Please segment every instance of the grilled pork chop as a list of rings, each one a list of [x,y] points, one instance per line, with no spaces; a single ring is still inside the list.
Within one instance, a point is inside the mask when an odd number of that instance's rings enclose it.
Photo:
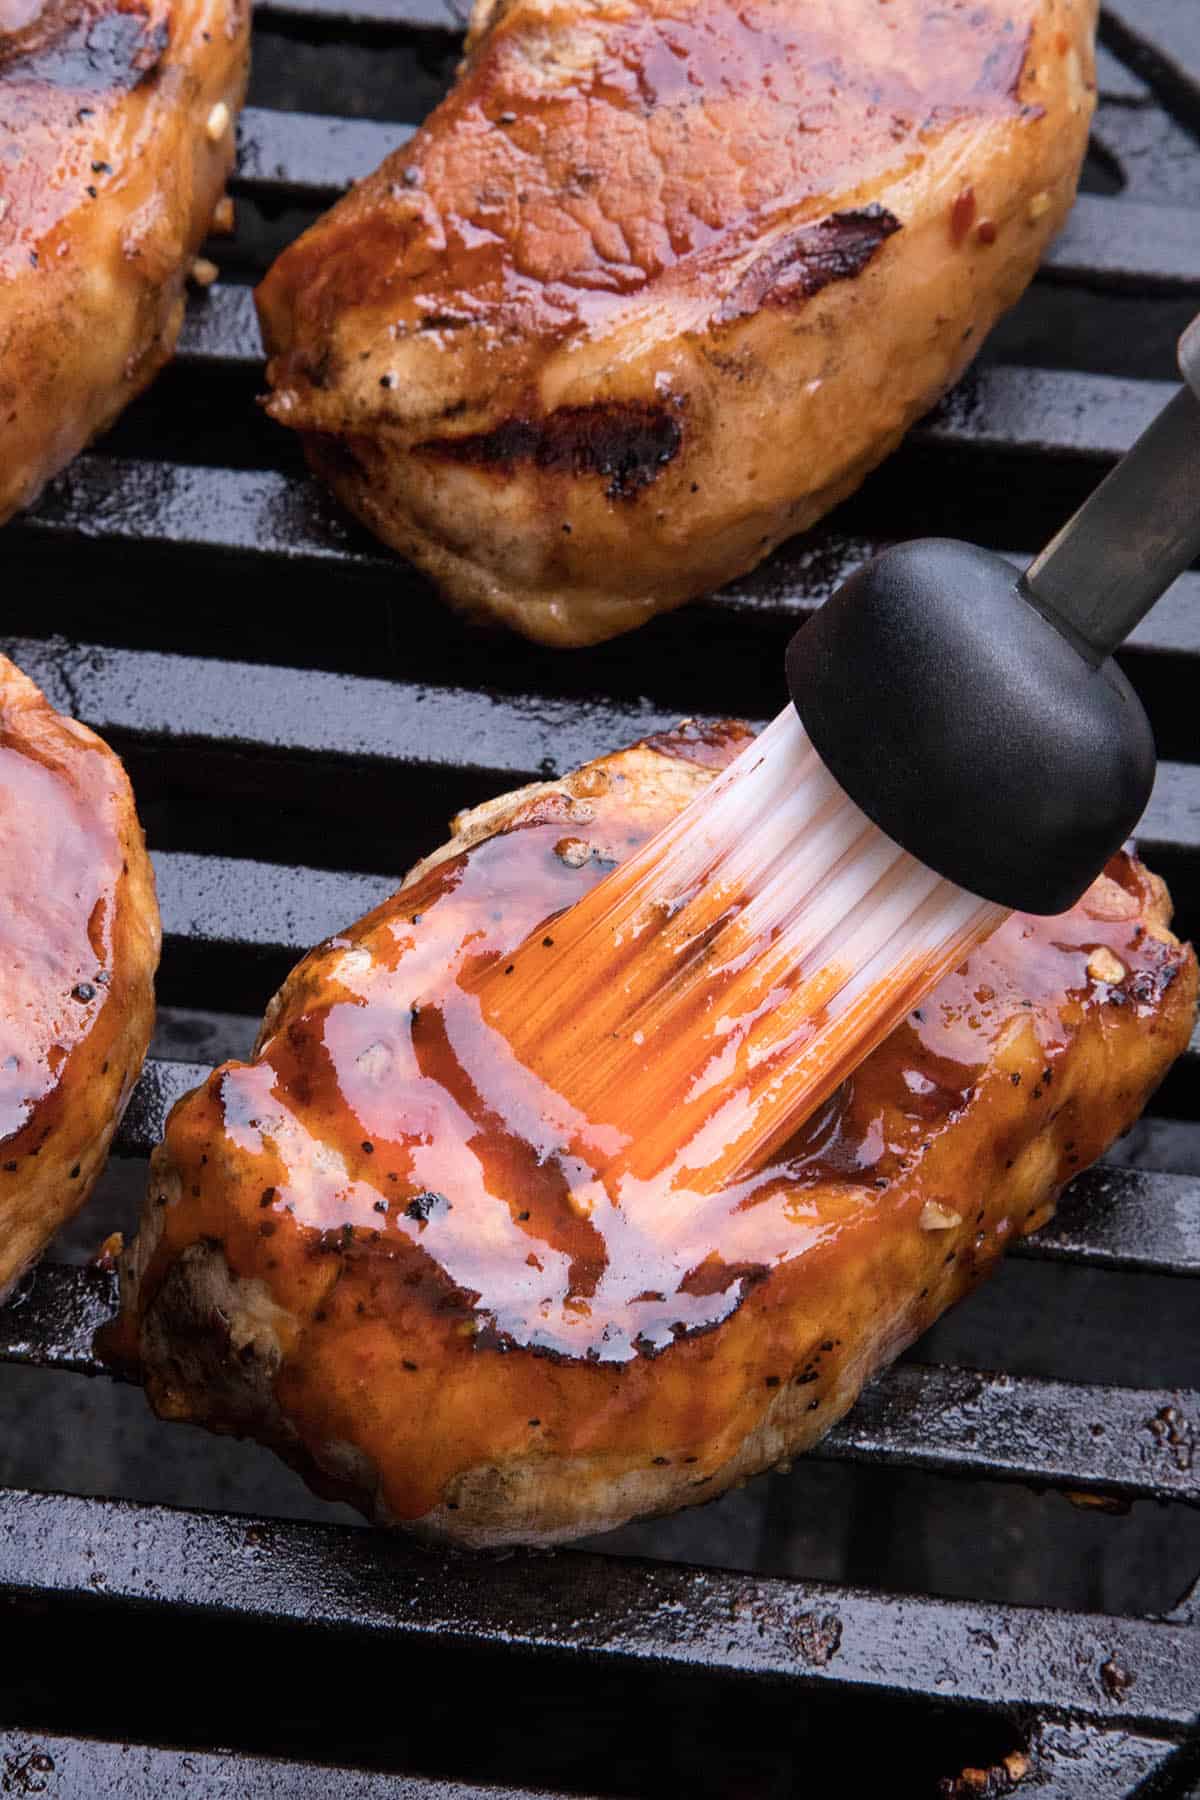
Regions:
[[[41,488],[149,382],[173,351],[183,316],[185,279],[222,193],[233,160],[235,119],[246,81],[250,0],[0,0],[0,144],[8,154],[0,154],[0,521],[33,502]]]
[[[258,1438],[378,1521],[469,1545],[548,1544],[713,1497],[738,1479],[810,1446],[851,1406],[863,1383],[981,1278],[1008,1243],[1048,1219],[1061,1186],[1127,1128],[1187,1039],[1196,1004],[1196,959],[1169,933],[1167,892],[1130,854],[1120,854],[1072,913],[1050,921],[1015,916],[890,1037],[765,1169],[713,1195],[681,1196],[645,1182],[609,1210],[581,1208],[563,1107],[524,1076],[480,1017],[477,994],[458,983],[525,941],[673,815],[738,751],[745,728],[684,728],[463,816],[452,842],[421,864],[391,901],[305,958],[270,1006],[253,1062],[226,1065],[176,1107],[155,1157],[141,1233],[122,1263],[122,1312],[113,1353],[138,1362],[158,1413]]]
[[[81,1208],[104,1164],[110,1140],[140,1071],[154,1021],[153,981],[161,939],[153,878],[127,777],[115,754],[87,728],[56,713],[31,681],[0,655],[0,1301],[61,1225]]]
[[[459,84],[420,131],[282,255],[258,291],[275,419],[302,432],[312,464],[372,530],[435,577],[450,600],[550,644],[599,642],[742,572],[848,494],[961,372],[1000,312],[1018,298],[1072,202],[1093,108],[1092,0],[478,0]]]

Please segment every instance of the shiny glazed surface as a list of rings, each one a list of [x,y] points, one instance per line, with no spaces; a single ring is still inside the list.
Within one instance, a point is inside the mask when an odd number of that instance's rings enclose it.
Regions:
[[[104,1160],[109,1139],[141,1068],[153,1021],[153,976],[159,948],[159,925],[150,870],[125,773],[115,755],[87,729],[54,713],[35,686],[0,656],[0,1295],[4,1294],[57,1226],[82,1205]]]
[[[606,1207],[573,1205],[607,1122],[580,1118],[518,1065],[482,1018],[475,983],[536,929],[552,940],[555,916],[684,805],[745,740],[744,727],[688,728],[466,817],[454,846],[420,867],[392,900],[302,961],[270,1008],[255,1062],[226,1065],[176,1108],[155,1161],[141,1236],[123,1268],[124,1313],[113,1351],[141,1359],[151,1399],[160,1412],[259,1435],[384,1519],[471,1542],[555,1541],[646,1511],[707,1498],[738,1476],[812,1442],[848,1407],[863,1380],[981,1275],[1007,1242],[1046,1219],[1060,1187],[1128,1125],[1187,1037],[1195,1007],[1196,962],[1168,933],[1162,886],[1124,854],[1071,914],[1049,922],[1016,917],[929,997],[762,1171],[710,1195],[628,1176]]]
[[[595,642],[744,569],[849,491],[965,365],[998,312],[1017,297],[1071,202],[1092,105],[1092,0],[532,0],[479,0],[458,85],[420,131],[280,258],[258,291],[276,419],[305,433],[314,463],[374,531],[437,576],[451,599],[549,642]]]
[[[250,0],[0,0],[0,520],[33,501],[42,485],[147,384],[173,350],[182,318],[186,276],[233,164],[235,119],[246,81]]]

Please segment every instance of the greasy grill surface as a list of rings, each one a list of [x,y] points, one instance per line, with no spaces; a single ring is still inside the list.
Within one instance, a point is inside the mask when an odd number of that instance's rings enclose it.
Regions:
[[[0,1692],[0,1792],[458,1795],[672,1791],[783,1797],[837,1745],[848,1792],[931,1794],[966,1767],[997,1771],[992,1791],[1089,1796],[1185,1792],[1199,1765],[1200,1631],[1194,1605],[1155,1619],[1198,1573],[1200,1392],[1174,1385],[1196,1343],[1162,1352],[1163,1320],[1190,1316],[1177,1297],[1200,1272],[1200,1129],[1195,1042],[1131,1138],[1079,1180],[1006,1277],[1018,1365],[1011,1373],[930,1360],[927,1346],[883,1376],[798,1475],[633,1536],[655,1563],[584,1552],[483,1562],[437,1556],[352,1529],[81,1497],[0,1491],[0,1591],[21,1667]],[[122,1127],[110,1193],[97,1199],[90,1240],[120,1222],[168,1110],[217,1057],[244,1049],[267,996],[299,952],[378,902],[460,806],[569,766],[695,710],[771,716],[786,636],[856,563],[891,537],[944,529],[1026,559],[1163,402],[1174,336],[1200,301],[1200,29],[1191,0],[1117,0],[1106,8],[1090,187],[1034,289],[976,370],[852,503],[752,576],[633,637],[575,657],[475,635],[448,618],[420,581],[338,513],[255,409],[261,354],[248,284],[315,211],[402,141],[451,76],[460,17],[448,0],[276,0],[258,7],[254,101],[239,126],[238,236],[210,246],[223,280],[192,302],[177,366],[7,534],[5,653],[121,751],[139,789],[163,905],[165,1026]],[[1114,1608],[1105,1577],[1073,1609],[898,1594],[910,1564],[895,1524],[922,1510],[960,1536],[961,1594],[1005,1592],[972,1534],[1018,1542],[1021,1486],[1046,1493],[1061,1561],[1081,1560],[1099,1525],[1146,1557],[1146,1515],[1070,1514],[1059,1495],[1113,1510],[1156,1499],[1157,1602]],[[1185,576],[1122,654],[1151,711],[1164,760],[1140,842],[1172,886],[1184,932],[1200,930],[1200,783],[1193,708],[1200,663],[1200,573]],[[113,1277],[74,1252],[40,1267],[0,1318],[0,1360],[46,1398],[19,1415],[47,1431],[101,1432],[103,1412],[47,1372],[99,1373],[91,1335],[112,1309]],[[1038,1296],[1066,1296],[1078,1282],[1127,1334],[1121,1355],[1054,1366],[1052,1321],[1037,1338]],[[145,1421],[143,1458],[193,1471],[205,1504],[220,1504],[190,1435]],[[832,1577],[769,1578],[785,1541],[846,1538]],[[199,1713],[170,1656],[216,1671]],[[1052,1564],[1020,1559],[1010,1591],[1035,1601]],[[803,1516],[804,1494],[846,1502],[860,1524]],[[956,1503],[945,1473],[968,1477],[974,1513]],[[751,1517],[763,1525],[757,1553],[737,1536]],[[20,1466],[41,1486],[35,1443]]]

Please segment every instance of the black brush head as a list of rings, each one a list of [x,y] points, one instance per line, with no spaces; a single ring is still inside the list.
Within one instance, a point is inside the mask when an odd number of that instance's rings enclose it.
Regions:
[[[793,702],[814,745],[834,776],[872,821],[924,863],[970,891],[1019,911],[1054,915],[1074,904],[1133,830],[1149,798],[1155,771],[1154,737],[1139,699],[1111,659],[1097,667],[1023,596],[1016,571],[1000,556],[950,539],[924,539],[889,548],[854,574],[794,637],[787,652],[787,676]]]

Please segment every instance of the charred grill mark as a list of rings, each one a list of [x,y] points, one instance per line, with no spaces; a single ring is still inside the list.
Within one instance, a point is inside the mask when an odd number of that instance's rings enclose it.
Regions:
[[[541,418],[514,416],[490,431],[451,438],[432,438],[415,445],[415,454],[502,472],[524,463],[553,473],[607,477],[609,499],[629,499],[656,480],[662,469],[678,455],[682,442],[682,425],[675,409],[631,400],[561,408]]]
[[[723,304],[717,316],[719,322],[728,322],[750,315],[765,306],[784,307],[805,301],[833,283],[856,278],[872,259],[884,241],[902,228],[899,220],[884,207],[874,204],[862,209],[835,213],[814,225],[804,227],[775,243],[746,272]]]
[[[149,3],[123,10],[91,4],[83,8],[51,5],[45,9],[27,31],[0,38],[0,65],[10,80],[64,90],[91,93],[113,93],[133,90],[157,68],[169,45],[170,25],[166,16],[155,16]]]

